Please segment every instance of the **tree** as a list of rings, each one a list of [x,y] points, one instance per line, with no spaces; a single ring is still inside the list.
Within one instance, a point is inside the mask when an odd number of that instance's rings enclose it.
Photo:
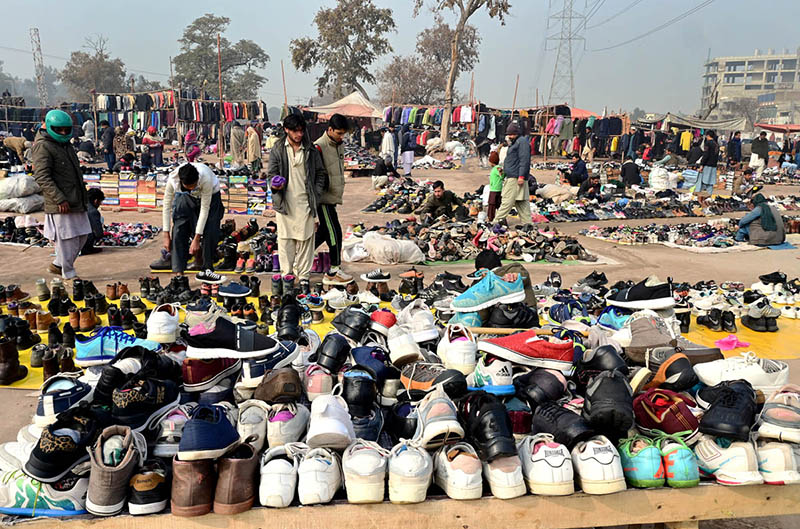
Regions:
[[[377,81],[380,101],[385,104],[389,105],[392,101],[411,104],[444,104],[445,100],[447,76],[450,68],[450,44],[454,30],[437,15],[434,27],[426,29],[418,34],[415,54],[407,56],[394,56],[389,64],[378,72]],[[456,79],[463,72],[471,71],[477,63],[479,54],[478,49],[481,40],[477,28],[466,24],[462,38],[462,50],[456,70]],[[454,92],[453,100],[462,98]]]
[[[468,19],[480,9],[485,8],[491,18],[498,18],[501,24],[505,25],[505,18],[511,7],[509,0],[435,0],[431,8],[434,13],[440,13],[446,9],[455,13],[459,17],[452,35],[450,45],[451,54],[449,71],[447,79],[445,98],[445,110],[443,116],[441,128],[441,135],[443,139],[443,144],[448,140],[450,120],[453,103],[453,90],[458,70],[462,48],[462,40]],[[417,16],[427,0],[414,0],[415,4],[413,16]]]
[[[206,14],[188,24],[178,42],[181,46],[181,53],[172,59],[176,72],[175,81],[181,85],[216,93],[219,80],[217,45],[217,35],[220,34],[220,45],[223,98],[231,100],[244,100],[257,98],[258,91],[267,79],[256,73],[255,69],[265,67],[270,57],[261,47],[251,40],[243,39],[233,44],[223,36],[230,22],[229,18]]]
[[[160,81],[149,80],[140,74],[137,78],[131,75],[129,81],[129,83],[133,81],[134,92],[138,92],[155,91],[161,90],[165,88]]]
[[[646,112],[638,107],[637,108],[636,106],[630,115],[631,122],[635,122],[642,118],[644,118],[646,114]]]
[[[85,38],[84,51],[75,51],[71,53],[70,58],[59,75],[59,79],[67,85],[70,97],[75,101],[87,101],[89,91],[106,92],[117,92],[124,91],[126,75],[123,61],[117,58],[112,59],[107,50],[108,39],[101,35]]]
[[[315,15],[314,22],[317,27],[318,34],[314,39],[307,37],[292,40],[289,46],[294,67],[301,71],[308,73],[314,67],[322,67],[322,74],[317,78],[316,85],[320,96],[330,87],[335,97],[339,98],[355,88],[368,97],[362,83],[375,83],[375,77],[367,68],[380,57],[393,50],[385,34],[396,29],[392,10],[388,8],[377,8],[371,0],[337,0],[337,5],[332,8],[321,8]]]
[[[757,98],[747,97],[743,97],[741,98],[736,98],[723,101],[723,107],[722,105],[723,114],[726,114],[736,118],[745,117],[751,125],[758,122],[758,116],[759,106]]]

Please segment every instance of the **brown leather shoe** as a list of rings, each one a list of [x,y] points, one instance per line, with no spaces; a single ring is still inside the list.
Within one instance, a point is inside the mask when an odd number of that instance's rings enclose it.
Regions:
[[[218,477],[214,499],[213,509],[215,513],[230,515],[240,513],[250,509],[254,502],[256,491],[256,473],[258,466],[257,452],[248,444],[242,444],[225,456],[218,460]]]
[[[58,266],[51,262],[48,266],[48,270],[51,274],[60,276],[61,274],[62,276],[62,268]]]
[[[107,284],[106,294],[105,297],[111,300],[115,300],[119,299],[117,288],[118,284],[116,283],[112,283],[114,284]]]
[[[122,295],[126,294],[130,295],[130,292],[128,288],[127,284],[119,283],[118,282],[116,288],[117,292],[117,296],[121,299]]]
[[[36,327],[37,333],[47,333],[48,330],[51,323],[55,322],[58,323],[58,319],[54,318],[50,312],[42,310],[38,310],[36,314]]]
[[[9,285],[6,289],[6,298],[7,302],[15,301],[18,302],[26,300],[30,297],[29,293],[21,291],[19,285]]]
[[[80,317],[79,330],[82,332],[87,332],[93,330],[97,325],[99,323],[99,319],[96,315],[94,309],[88,308],[81,308],[79,311]]]
[[[256,389],[252,398],[262,400],[268,403],[285,402],[293,402],[299,399],[303,385],[296,370],[292,368],[278,368],[270,371],[266,373]]]
[[[33,309],[29,309],[24,312],[24,318],[27,322],[32,332],[36,332],[37,327],[36,323],[37,317],[37,310]]]
[[[190,461],[180,461],[176,455],[173,459],[173,475],[171,491],[171,510],[173,515],[186,517],[203,515],[211,512],[216,481],[216,476],[214,472],[214,461],[209,459]]]
[[[73,329],[80,329],[80,310],[84,310],[76,308],[78,307],[74,307],[69,309],[69,322]]]
[[[9,385],[26,377],[28,373],[27,367],[19,363],[19,354],[15,342],[4,337],[0,338],[0,385]]]
[[[73,373],[82,371],[74,365],[74,355],[72,349],[58,345],[54,350],[54,355],[58,358],[60,366],[60,372],[65,373]]]
[[[258,321],[258,315],[253,304],[249,303],[244,305],[243,312],[243,317],[248,320],[253,321]]]
[[[54,349],[50,349],[44,353],[42,360],[43,376],[44,382],[60,372],[59,359],[53,350]]]

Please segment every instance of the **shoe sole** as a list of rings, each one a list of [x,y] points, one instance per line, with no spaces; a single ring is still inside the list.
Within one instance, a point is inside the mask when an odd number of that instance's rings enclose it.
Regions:
[[[595,495],[609,494],[626,490],[626,485],[624,477],[613,480],[602,480],[604,481],[586,480],[577,475],[576,480],[584,493],[589,494],[597,494]]]
[[[81,515],[87,513],[87,510],[65,510],[33,508],[14,508],[0,507],[0,513],[9,515],[24,516],[29,517],[33,516],[52,517],[63,517]]]
[[[391,503],[401,504],[420,503],[425,501],[431,477],[429,475],[418,477],[409,477],[401,476],[389,472],[389,498]]]
[[[365,503],[379,503],[383,501],[385,490],[385,469],[380,474],[365,476],[348,472],[344,472],[344,480],[348,503],[364,504]]]
[[[457,312],[475,312],[503,303],[508,304],[520,302],[524,301],[525,297],[525,293],[523,289],[522,291],[509,294],[494,299],[477,305],[472,307],[456,307],[451,302],[450,310]]]
[[[629,301],[629,302],[606,299],[606,304],[624,308],[641,309],[660,310],[674,307],[675,302],[673,297],[668,298],[660,298],[649,300]]]
[[[93,503],[87,496],[86,501],[86,510],[90,513],[97,516],[110,516],[115,515],[121,512],[126,502],[126,498],[125,497],[118,503],[111,505],[101,505]]]
[[[312,425],[315,428],[309,430],[308,436],[305,443],[311,448],[323,447],[330,448],[343,449],[347,447],[352,440],[350,433],[344,425],[337,421],[332,419],[316,419]],[[318,432],[313,431],[318,429]]]
[[[234,359],[255,358],[272,354],[278,350],[279,346],[277,343],[273,348],[262,350],[246,352],[242,352],[230,349],[220,348],[199,348],[191,346],[187,346],[186,355],[187,358],[204,359],[229,358]]]
[[[488,353],[511,362],[528,366],[557,370],[565,374],[571,374],[573,367],[573,363],[569,361],[551,359],[535,358],[521,354],[517,352],[507,348],[499,346],[490,342],[478,341],[478,350]]]
[[[508,485],[493,483],[487,473],[487,480],[489,484],[492,495],[496,498],[501,499],[511,499],[527,494],[527,489],[524,480],[520,480],[519,484]]]
[[[162,501],[144,504],[136,504],[129,501],[128,506],[128,510],[131,515],[145,515],[158,513],[166,509],[169,500],[166,499]]]
[[[447,420],[429,423],[424,429],[420,442],[423,447],[427,449],[437,448],[445,444],[448,444],[462,440],[465,434],[463,427],[459,424],[457,420]]]
[[[478,387],[474,387],[470,386],[467,387],[468,391],[484,391],[491,394],[498,395],[507,395],[514,394],[516,390],[512,383],[509,385],[490,385]]]
[[[212,504],[195,505],[189,506],[182,506],[176,505],[174,501],[170,501],[170,506],[171,514],[180,517],[192,517],[201,516],[210,513],[212,510]]]
[[[345,287],[351,283],[354,281],[352,279],[345,282],[346,281],[336,281],[330,280],[324,277],[322,282],[324,286],[338,286]]]
[[[777,440],[783,442],[800,443],[800,428],[793,428],[777,426],[767,422],[763,422],[758,430],[759,436]]]
[[[30,457],[24,466],[23,470],[25,474],[43,483],[53,483],[58,481],[70,472],[71,472],[74,467],[83,462],[88,461],[89,456],[88,451],[85,456],[83,456],[72,463],[67,468],[56,475],[52,476],[44,476],[40,475],[36,466],[32,465],[33,457]]]
[[[205,279],[201,279],[197,278],[199,282],[206,284],[215,285],[217,285],[225,283],[227,278],[224,276],[220,276],[222,277],[218,280],[214,281]]]
[[[180,461],[193,461],[205,459],[217,459],[241,442],[238,438],[237,440],[223,448],[207,450],[190,450],[184,451],[178,450],[177,456]]]
[[[476,486],[470,487],[465,487],[451,484],[451,483],[435,474],[434,479],[435,484],[441,488],[449,498],[457,500],[469,500],[478,499],[482,497],[483,486],[482,482]]]
[[[391,278],[390,277],[379,279],[371,279],[366,276],[366,275],[363,274],[359,276],[363,281],[373,283],[387,283],[389,282]],[[323,279],[323,283],[324,285],[324,281]]]
[[[574,487],[574,481],[559,483],[536,482],[526,479],[525,481],[528,488],[532,494],[541,495],[560,496],[573,494],[575,490]]]

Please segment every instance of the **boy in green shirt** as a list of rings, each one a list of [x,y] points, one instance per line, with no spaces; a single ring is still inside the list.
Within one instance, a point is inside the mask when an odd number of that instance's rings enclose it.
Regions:
[[[502,166],[499,165],[499,153],[493,150],[488,157],[489,163],[492,168],[490,175],[490,181],[489,185],[490,191],[487,210],[487,219],[490,223],[494,219],[495,214],[501,203],[501,193],[503,185],[503,181]]]

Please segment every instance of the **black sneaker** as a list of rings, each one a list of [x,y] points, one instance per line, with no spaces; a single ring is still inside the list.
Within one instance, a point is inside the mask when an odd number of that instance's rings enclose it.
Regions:
[[[68,321],[64,326],[62,333],[62,338],[60,343],[66,347],[74,349],[76,345],[75,342],[75,331]]]
[[[361,341],[364,335],[369,329],[372,323],[370,314],[362,310],[360,306],[349,306],[335,317],[332,322],[333,326],[338,332],[357,343]]]
[[[57,481],[72,470],[75,466],[89,459],[88,449],[102,430],[103,426],[87,404],[71,408],[57,416],[56,422],[46,427],[43,431],[39,440],[34,447],[23,469],[28,476],[44,483],[52,483]]]
[[[608,283],[605,273],[599,273],[596,271],[594,271],[588,275],[584,278],[580,280],[576,283],[576,287],[588,286],[589,288],[596,289]]]
[[[521,302],[510,304],[498,304],[493,307],[488,322],[488,327],[497,328],[529,329],[540,326],[540,324],[537,311]]]
[[[605,371],[596,376],[590,383],[586,391],[582,412],[582,416],[595,430],[614,438],[624,437],[634,421],[633,406],[633,395],[632,390],[625,376],[618,371]]]
[[[564,445],[571,450],[578,442],[586,440],[596,434],[588,423],[578,414],[563,407],[556,402],[550,401],[539,405],[532,416],[532,433],[549,433],[554,436],[555,441]]]
[[[302,309],[297,303],[289,303],[284,305],[279,309],[275,323],[277,335],[280,340],[296,341],[300,336],[302,332],[300,325],[300,319],[302,315]]]
[[[746,290],[743,295],[743,302],[745,305],[749,305],[755,302],[764,297],[761,293],[751,290]]]
[[[735,322],[736,320],[735,315],[730,311],[724,311],[721,315],[721,326],[723,331],[730,333],[736,333],[738,330]]]
[[[787,275],[781,272],[778,271],[759,276],[760,281],[765,284],[785,284],[787,280]]]
[[[341,335],[334,333],[328,333],[325,337],[318,351],[316,363],[328,371],[333,374],[337,374],[348,358],[350,354],[350,346],[346,339]]]
[[[741,324],[750,329],[757,332],[768,332],[767,322],[767,318],[762,317],[758,318],[754,318],[746,314],[741,317]]]
[[[650,349],[645,356],[645,365],[654,375],[652,382],[653,386],[678,392],[688,390],[696,385],[699,381],[689,358],[678,348],[669,346]]]
[[[517,452],[511,421],[505,407],[497,397],[483,391],[468,392],[468,394],[456,402],[460,421],[464,425],[466,440],[476,449],[481,460],[485,462],[489,462],[501,457],[515,456]]]
[[[108,325],[112,327],[122,327],[123,323],[122,320],[122,316],[120,311],[116,305],[110,305],[107,311]]]
[[[697,324],[708,328],[713,331],[718,331],[722,330],[722,312],[718,309],[713,309],[707,313],[709,314],[698,316],[697,319]]]
[[[565,378],[559,371],[538,368],[513,378],[513,382],[516,392],[516,396],[528,404],[533,411],[539,405],[549,401],[553,401],[557,400],[563,396],[567,389],[567,383]]]
[[[343,377],[342,396],[347,403],[351,417],[364,417],[370,415],[374,407],[377,396],[377,388],[374,374],[367,369],[359,366],[354,366],[343,373]]]
[[[382,282],[388,282],[391,278],[391,274],[383,272],[382,269],[378,268],[360,276],[362,280],[375,283]]]
[[[170,495],[169,469],[160,457],[146,460],[140,470],[133,475],[130,480],[130,493],[128,497],[128,510],[131,515],[138,515],[158,513],[166,508]]]
[[[757,405],[755,394],[752,387],[748,382],[741,380],[711,392],[707,392],[705,396],[709,397],[713,395],[713,400],[701,418],[699,428],[700,432],[714,436],[734,439],[742,441],[749,441],[751,429],[754,423]],[[719,385],[709,389],[719,388]]]
[[[647,308],[655,310],[672,307],[674,304],[671,281],[665,282],[660,282],[655,276],[651,276],[629,288],[621,290],[611,295],[607,299],[607,303],[611,305],[625,307],[642,309]]]
[[[214,272],[209,269],[207,269],[196,274],[196,279],[202,283],[215,284],[220,284],[225,282],[225,277],[222,275]]]
[[[112,395],[112,416],[116,424],[128,426],[135,431],[140,431],[148,427],[151,421],[158,418],[166,412],[180,403],[180,393],[177,385],[169,380],[159,380],[154,378],[155,372],[143,370],[121,387],[113,390]]]
[[[223,318],[218,318],[212,331],[201,335],[193,336],[183,330],[181,335],[187,346],[187,357],[204,359],[217,358],[252,358],[265,356],[273,353],[279,349],[278,343],[274,338],[258,334],[255,330],[255,323],[248,322],[249,328],[242,325],[238,325]]]
[[[385,429],[391,436],[394,440],[398,441],[401,439],[412,439],[416,433],[417,423],[417,417],[414,404],[407,401],[399,401],[392,405],[388,412]]]
[[[604,345],[593,349],[587,350],[578,361],[575,368],[574,379],[580,391],[588,385],[590,380],[602,372],[617,370],[626,376],[629,374],[629,369],[626,363],[613,345]]]

